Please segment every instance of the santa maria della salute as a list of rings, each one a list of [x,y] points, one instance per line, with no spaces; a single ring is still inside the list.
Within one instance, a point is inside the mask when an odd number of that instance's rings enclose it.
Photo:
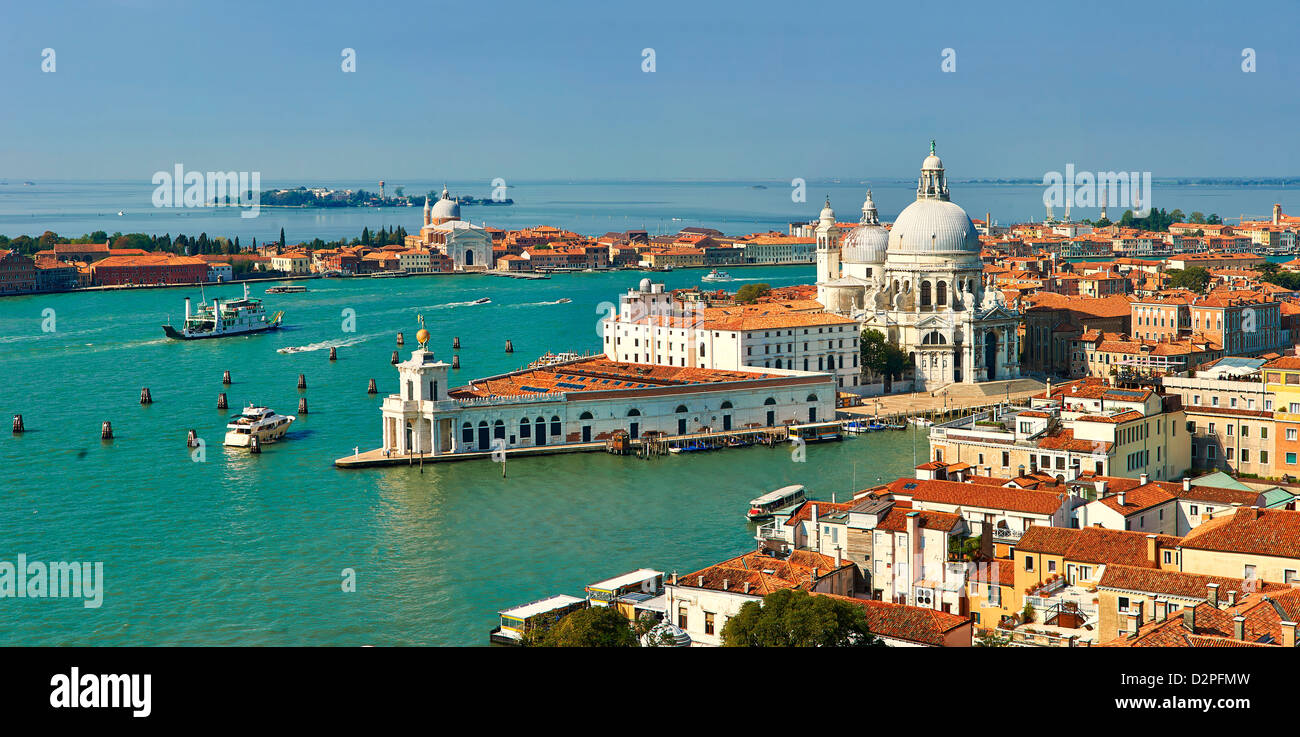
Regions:
[[[931,142],[931,150],[922,163],[915,200],[902,211],[889,229],[881,224],[869,190],[863,206],[860,224],[842,237],[828,199],[816,227],[817,298],[829,311],[861,321],[863,330],[877,329],[910,356],[914,363],[917,389],[933,389],[953,382],[968,383],[1019,378],[1018,313],[1007,305],[1001,291],[984,282],[978,234],[966,211],[950,200],[944,167]]]

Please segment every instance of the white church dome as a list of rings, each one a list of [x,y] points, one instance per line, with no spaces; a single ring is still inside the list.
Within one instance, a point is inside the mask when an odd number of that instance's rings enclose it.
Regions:
[[[888,249],[890,253],[980,253],[980,243],[973,223],[963,209],[950,201],[945,173],[932,140],[930,154],[924,159],[917,189],[917,200],[903,210],[895,221],[889,236]]]
[[[933,199],[919,199],[900,212],[889,233],[887,249],[891,252],[928,253],[967,252],[980,253],[980,243],[973,222],[961,207],[947,200]]]
[[[460,219],[460,210],[459,203],[451,198],[445,186],[440,197],[433,205],[431,212],[431,217],[435,219]]]

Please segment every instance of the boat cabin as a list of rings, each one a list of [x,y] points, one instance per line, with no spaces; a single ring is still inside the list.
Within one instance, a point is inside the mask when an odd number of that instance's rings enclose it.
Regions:
[[[770,519],[775,511],[804,501],[806,497],[806,491],[804,485],[790,485],[763,495],[750,501],[750,508],[747,516],[751,520]]]

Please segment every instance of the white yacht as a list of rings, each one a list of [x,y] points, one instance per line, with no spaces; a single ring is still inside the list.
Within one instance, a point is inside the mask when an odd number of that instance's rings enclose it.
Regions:
[[[713,269],[708,274],[701,278],[701,281],[710,282],[720,282],[731,281],[732,279],[728,272]]]
[[[267,407],[255,407],[250,404],[239,417],[227,425],[227,431],[223,445],[238,447],[250,447],[252,437],[256,436],[260,444],[272,443],[283,437],[291,423],[295,421],[296,417],[279,415]]]

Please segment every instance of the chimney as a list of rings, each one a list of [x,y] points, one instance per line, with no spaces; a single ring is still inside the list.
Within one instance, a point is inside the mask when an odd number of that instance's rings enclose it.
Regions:
[[[1207,586],[1207,600],[1214,608],[1219,608],[1219,584],[1215,583],[1209,583]]]
[[[1236,599],[1237,591],[1234,589],[1230,589],[1226,592],[1227,596],[1226,601],[1227,602],[1226,606],[1230,608],[1236,605]]]
[[[1123,507],[1126,503],[1126,491],[1121,490],[1117,492],[1118,504]]]
[[[704,577],[705,576],[701,575],[697,577],[698,579],[697,585],[702,588],[704,584]]]
[[[1183,487],[1184,492],[1189,492],[1191,489],[1191,481],[1190,477],[1184,477],[1182,481]]]
[[[749,592],[749,583],[747,580],[745,583],[745,593],[748,594]]]
[[[1185,606],[1183,609],[1183,627],[1189,631],[1194,632],[1194,606]]]
[[[1141,623],[1140,621],[1138,612],[1131,608],[1126,616],[1127,628],[1130,637],[1135,636],[1137,633]]]
[[[1096,480],[1094,483],[1098,498],[1102,498],[1106,495],[1108,484],[1107,480]]]
[[[1262,512],[1259,506],[1252,506],[1250,509],[1250,520],[1258,520],[1262,516]]]
[[[1167,620],[1168,606],[1167,602],[1157,598],[1154,603],[1154,614],[1156,622],[1163,622]]]
[[[1245,636],[1244,627],[1245,617],[1241,615],[1233,617],[1233,638],[1240,641],[1245,641]]]
[[[1158,566],[1159,563],[1157,549],[1157,534],[1149,534],[1146,536],[1147,546],[1146,544],[1148,561]]]
[[[1139,601],[1132,604],[1132,609],[1135,609],[1135,615],[1139,626],[1145,622],[1144,613],[1145,615],[1145,601]]]
[[[1139,478],[1140,482],[1140,485],[1144,486],[1149,483],[1149,475],[1146,473],[1142,473]]]
[[[841,567],[842,565],[841,550],[841,546],[836,546],[835,551],[836,551],[835,558],[835,568],[837,569]]]
[[[722,579],[722,590],[725,591],[727,590],[727,585],[731,583],[731,581],[727,579],[723,578],[725,579]]]
[[[812,571],[812,579],[815,581],[819,576],[819,568],[813,568]]]
[[[1296,647],[1297,622],[1289,621],[1280,622],[1282,638],[1282,647]]]

